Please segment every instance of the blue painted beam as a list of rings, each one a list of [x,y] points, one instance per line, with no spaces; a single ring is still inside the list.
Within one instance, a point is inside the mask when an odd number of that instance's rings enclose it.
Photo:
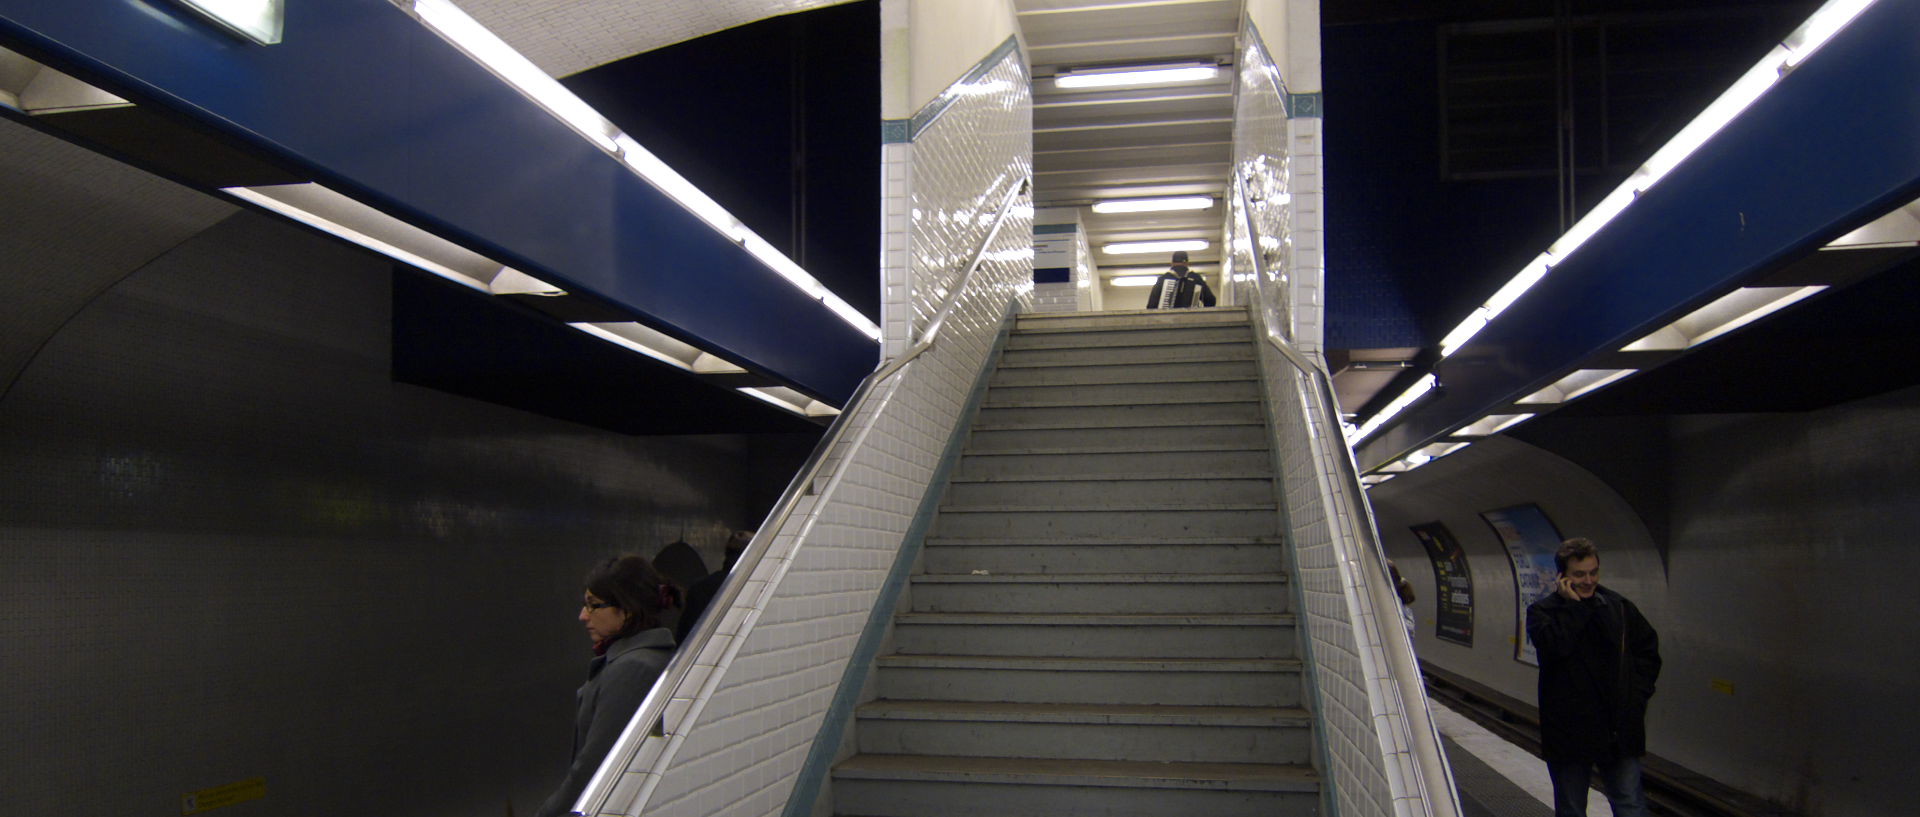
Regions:
[[[164,0],[0,0],[0,42],[142,104],[169,108],[232,136],[285,164],[310,172],[314,180],[567,290],[591,293],[632,312],[635,318],[833,403],[843,402],[878,359],[878,345],[772,271],[386,0],[334,0],[288,3],[285,41],[268,47],[230,37]]]
[[[1614,351],[1687,312],[1920,194],[1920,36],[1920,0],[1880,0],[1649,191],[1437,370],[1441,387],[1356,451],[1362,469],[1391,461],[1552,382],[1591,356]]]

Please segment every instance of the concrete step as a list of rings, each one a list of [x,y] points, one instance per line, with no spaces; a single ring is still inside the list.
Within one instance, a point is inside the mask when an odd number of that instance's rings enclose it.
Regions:
[[[1181,762],[1256,762],[1305,765],[1310,763],[1310,717],[1304,709],[1277,707],[1213,707],[1166,705],[1021,704],[992,702],[912,701],[880,700],[861,705],[857,711],[858,750],[863,753]]]
[[[887,815],[891,817],[1115,817],[1120,814],[1141,817],[1303,817],[1318,813],[1319,780],[1309,766],[1253,763],[1165,763],[1149,761],[1073,760],[860,754],[839,763],[832,772],[836,812],[843,815]]]
[[[1188,444],[1177,450],[1137,451],[1121,448],[1106,450],[1084,449],[1019,449],[975,452],[963,455],[955,471],[957,477],[965,479],[1001,478],[1018,476],[1033,477],[1133,475],[1169,476],[1199,473],[1271,471],[1270,453],[1263,447],[1256,449]]]
[[[1213,474],[1183,474],[1172,476],[1100,475],[1060,475],[1042,478],[1024,478],[1018,475],[991,479],[955,479],[947,486],[944,505],[1049,505],[1105,503],[1111,508],[1163,503],[1172,498],[1192,498],[1211,503],[1254,503],[1274,501],[1273,482],[1269,475],[1257,472]]]
[[[1278,613],[1291,609],[1291,593],[1284,573],[1203,574],[1199,573],[1165,574],[1119,573],[1066,575],[1050,574],[924,574],[913,576],[910,597],[912,612],[1085,613],[1197,614]]]
[[[1003,406],[1153,404],[1259,400],[1259,380],[1250,377],[1230,378],[1196,377],[1149,383],[1123,383],[1075,385],[990,386],[982,405]]]
[[[1216,343],[1189,343],[1185,345],[1118,345],[1114,347],[1038,347],[1034,349],[1004,349],[1000,355],[1000,366],[1100,366],[1135,366],[1166,362],[1256,361],[1257,357],[1253,344],[1241,339]]]
[[[1176,362],[1108,363],[1092,365],[1033,364],[1022,365],[1002,362],[988,382],[993,386],[1140,383],[1170,381],[1197,378],[1249,378],[1258,375],[1255,361],[1249,356],[1239,360]]]
[[[1176,424],[1153,426],[1117,426],[1086,428],[973,429],[966,443],[966,451],[971,453],[1023,449],[1041,449],[1054,451],[1127,449],[1141,451],[1175,449],[1188,445],[1264,449],[1270,444],[1267,429],[1260,423],[1223,424],[1211,423],[1198,425]]]
[[[929,574],[950,574],[984,570],[992,574],[1009,573],[1064,575],[1115,573],[1279,573],[1286,567],[1282,540],[1276,536],[1261,537],[1067,538],[1011,537],[929,537],[921,553],[921,567]]]
[[[1145,344],[1114,346],[1077,346],[1065,347],[1043,346],[1003,349],[999,366],[1118,365],[1145,365],[1157,363],[1175,363],[1257,359],[1255,348],[1245,337],[1207,342],[1193,342],[1182,344]],[[1144,336],[1135,340],[1144,341]]]
[[[934,535],[944,537],[1010,537],[1019,536],[1077,538],[1117,536],[1169,537],[1175,536],[1248,537],[1277,535],[1280,521],[1274,502],[1247,504],[1207,504],[1197,501],[1175,504],[1112,507],[1104,504],[1044,506],[976,505],[942,507],[933,525]]]
[[[1254,339],[1248,323],[1231,324],[1154,327],[1120,327],[1068,328],[1052,330],[1017,330],[1010,333],[1005,349],[1012,350],[1075,348],[1109,348],[1135,346],[1181,346],[1212,343],[1249,343]]]
[[[1115,657],[1268,659],[1296,657],[1295,616],[1285,613],[1239,614],[1064,614],[911,612],[895,614],[892,646],[899,655],[972,655],[977,656],[1106,658]]]
[[[1099,328],[1126,328],[1234,324],[1245,325],[1250,322],[1245,307],[1215,307],[1178,310],[1120,310],[1097,312],[1025,313],[1015,317],[1015,331],[1069,331]]]
[[[983,407],[975,419],[974,429],[1114,427],[1155,427],[1220,423],[1265,423],[1264,412],[1258,400],[1230,400],[1226,401],[1191,401],[1176,403],[1143,405],[1134,403],[1094,406]]]
[[[1183,705],[1294,707],[1301,706],[1301,663],[1289,658],[1235,659],[1209,658],[1113,658],[895,654],[876,658],[876,690],[879,698],[892,699],[1071,704],[1159,704],[1173,701]]]

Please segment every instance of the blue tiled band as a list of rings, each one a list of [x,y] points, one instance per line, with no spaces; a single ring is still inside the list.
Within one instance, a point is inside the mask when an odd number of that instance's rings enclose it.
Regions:
[[[1018,52],[1018,42],[1016,37],[1010,36],[958,80],[950,85],[909,119],[882,120],[882,142],[886,144],[911,142],[937,119],[961,94],[960,89],[982,78],[1010,54]]]

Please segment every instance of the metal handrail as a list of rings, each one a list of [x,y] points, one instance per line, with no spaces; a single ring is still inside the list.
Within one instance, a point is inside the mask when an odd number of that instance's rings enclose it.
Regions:
[[[681,691],[700,653],[717,632],[726,613],[736,603],[746,583],[804,497],[820,492],[813,488],[831,453],[872,391],[934,345],[941,328],[1021,193],[1028,189],[1031,179],[1023,179],[1003,197],[998,213],[945,302],[911,349],[867,374],[831,424],[732,568],[685,643],[679,646],[631,720],[573,805],[571,815],[594,815],[601,812],[612,795],[615,783],[634,759],[647,736],[665,736],[664,716],[667,703]],[[645,723],[644,732],[635,728]]]
[[[1415,713],[1405,702],[1418,699],[1421,689],[1410,637],[1403,639],[1391,636],[1384,622],[1401,620],[1399,608],[1386,609],[1376,595],[1369,591],[1365,597],[1372,606],[1376,625],[1382,629],[1382,643],[1389,661],[1397,665],[1395,678],[1409,736],[1418,744],[1418,753],[1435,761],[1447,796],[1436,806],[1433,790],[1422,792],[1428,814],[1440,817],[1458,815],[1456,788],[1450,770],[1441,755],[1440,738],[1429,709]],[[1334,515],[1345,519],[1348,537],[1373,555],[1377,562],[1376,569],[1388,588],[1393,586],[1384,549],[1370,505],[1359,498],[1366,495],[1351,448],[1342,442],[1332,459],[1338,462],[1338,479],[1351,499],[1349,513]],[[1313,382],[1322,414],[1335,429],[1339,415],[1331,378],[1322,364],[1317,364],[1281,337],[1269,326],[1265,339],[1290,363]],[[1259,242],[1243,180],[1235,179],[1235,194],[1240,200],[1241,220],[1250,242],[1256,290],[1267,280],[1265,262],[1257,250]],[[1423,787],[1431,788],[1422,769],[1415,768]]]

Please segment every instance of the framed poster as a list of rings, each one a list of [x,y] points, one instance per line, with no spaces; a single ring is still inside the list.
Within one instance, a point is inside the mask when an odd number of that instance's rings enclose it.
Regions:
[[[1554,563],[1554,555],[1563,540],[1557,529],[1536,504],[1526,504],[1480,513],[1510,554],[1515,582],[1515,659],[1523,663],[1539,666],[1535,651],[1525,631],[1526,607],[1553,589],[1558,573]]]
[[[1467,560],[1458,542],[1441,522],[1412,526],[1411,530],[1422,544],[1431,562],[1435,579],[1436,637],[1442,640],[1472,647],[1474,617],[1473,612],[1473,584]]]

